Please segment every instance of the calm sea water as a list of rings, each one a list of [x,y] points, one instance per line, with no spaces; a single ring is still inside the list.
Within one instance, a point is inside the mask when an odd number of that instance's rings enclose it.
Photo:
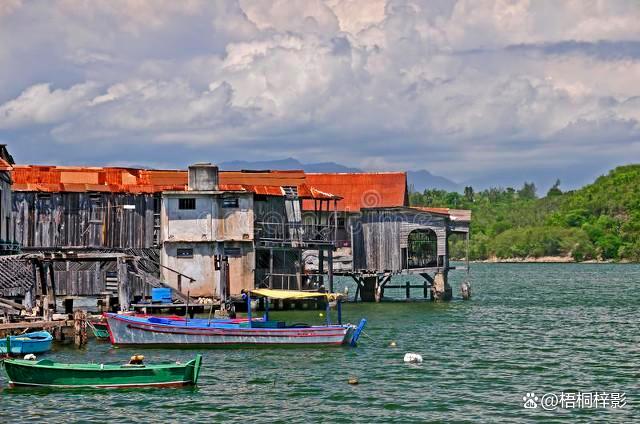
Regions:
[[[345,317],[355,323],[364,315],[370,322],[358,348],[205,350],[201,382],[197,388],[51,392],[45,390],[1,389],[0,404],[4,422],[50,421],[65,422],[217,422],[239,420],[246,422],[465,422],[546,422],[639,421],[640,334],[638,316],[640,301],[640,265],[476,264],[472,270],[474,298],[466,303],[458,298],[461,273],[452,277],[456,299],[443,305],[425,302],[345,305]],[[523,397],[527,392],[559,394],[563,392],[625,392],[628,405],[620,409],[559,409],[555,411],[523,408]],[[141,350],[119,349],[92,340],[85,351],[63,346],[42,357],[63,361],[120,362]],[[189,360],[196,350],[143,350],[148,361]],[[320,322],[319,311],[278,312],[277,317],[298,322]],[[403,357],[406,352],[421,353],[425,362],[419,365],[404,364]],[[349,377],[358,377],[360,385],[347,384]],[[1,375],[0,386],[6,387],[6,377]],[[398,347],[388,347],[395,340]],[[403,297],[404,289],[395,293]]]

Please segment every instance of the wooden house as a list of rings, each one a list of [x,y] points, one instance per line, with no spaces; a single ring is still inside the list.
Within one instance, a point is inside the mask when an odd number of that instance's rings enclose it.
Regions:
[[[11,173],[14,163],[12,156],[8,152],[6,145],[0,143],[0,255],[16,253],[20,248],[15,242],[12,229],[11,198],[12,188],[12,180]]]
[[[447,298],[450,294],[447,278],[450,269],[448,249],[449,237],[453,234],[461,234],[468,239],[469,227],[471,216],[470,211],[452,210],[440,208],[409,208],[406,174],[401,172],[381,173],[353,173],[307,174],[307,179],[314,187],[341,196],[343,200],[325,213],[337,212],[337,234],[336,243],[338,250],[336,263],[340,265],[335,271],[353,277],[358,284],[359,292],[365,300],[380,300],[393,275],[418,274],[425,278],[425,288],[430,287],[434,298]],[[309,260],[308,267],[315,267],[315,261]],[[306,201],[303,206],[310,209],[311,203]]]

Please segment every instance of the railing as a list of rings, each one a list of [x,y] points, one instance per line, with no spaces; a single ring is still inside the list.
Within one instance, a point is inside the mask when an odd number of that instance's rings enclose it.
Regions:
[[[331,244],[335,242],[335,228],[333,225],[321,224],[312,224],[280,222],[263,222],[257,221],[255,224],[255,235],[256,241],[273,242],[296,242],[304,244]]]
[[[21,249],[21,244],[17,242],[6,241],[4,240],[0,240],[0,254],[4,255],[15,254],[20,253]]]

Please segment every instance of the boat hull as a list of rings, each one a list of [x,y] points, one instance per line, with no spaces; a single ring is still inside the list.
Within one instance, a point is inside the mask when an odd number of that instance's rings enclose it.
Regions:
[[[193,326],[166,325],[153,323],[114,314],[108,314],[107,319],[112,344],[120,345],[159,345],[166,346],[209,345],[213,346],[232,345],[306,345],[314,346],[321,345],[338,345],[349,343],[354,327],[349,325],[318,326],[291,328],[252,328],[235,325],[213,324],[209,327]]]
[[[92,364],[60,364],[49,361],[4,360],[4,367],[9,379],[9,386],[29,386],[59,388],[121,388],[144,387],[171,387],[197,384],[201,361],[199,354],[197,358],[185,364],[164,364],[144,366],[128,366]]]
[[[29,333],[19,336],[10,336],[10,354],[17,355],[21,355],[33,353],[42,353],[51,350],[53,339],[52,335],[45,331],[40,331],[38,332]],[[7,354],[7,342],[5,337],[4,339],[0,339],[0,354]]]

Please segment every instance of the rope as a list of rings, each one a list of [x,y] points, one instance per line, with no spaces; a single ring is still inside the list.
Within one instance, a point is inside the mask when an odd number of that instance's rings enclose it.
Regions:
[[[363,335],[370,339],[372,341],[377,343],[378,341],[374,339],[374,338],[370,336],[363,330],[361,331],[361,335]]]

